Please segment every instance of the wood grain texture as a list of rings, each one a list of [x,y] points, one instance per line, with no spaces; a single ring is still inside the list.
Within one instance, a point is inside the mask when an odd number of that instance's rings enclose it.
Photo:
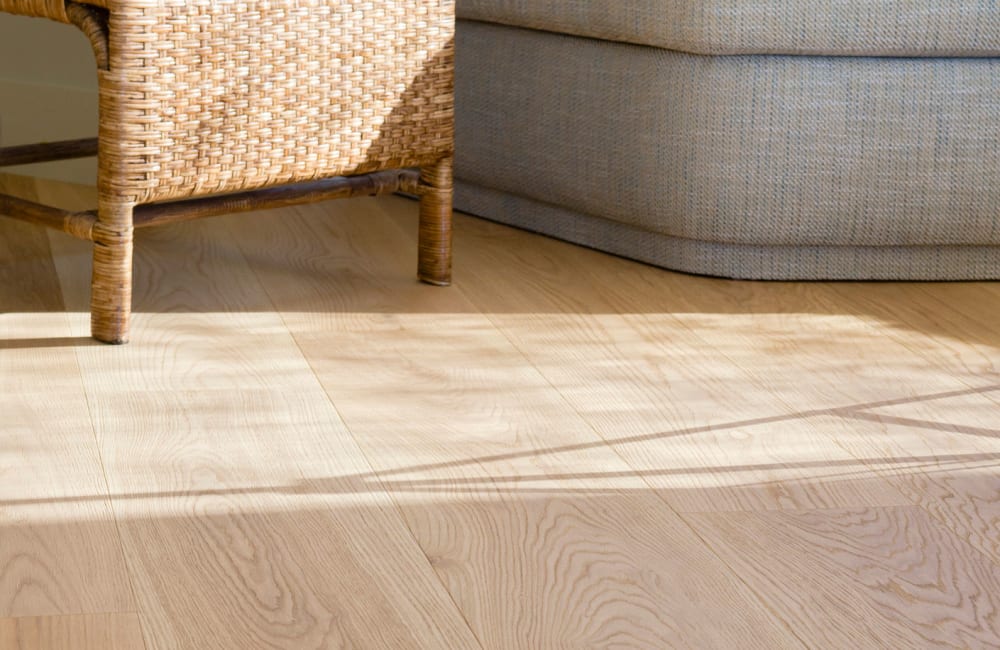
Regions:
[[[410,527],[481,640],[489,647],[662,647],[681,637],[695,647],[720,647],[739,642],[751,647],[784,646],[793,642],[746,591],[726,573],[672,513],[643,484],[532,371],[510,368],[505,342],[468,334],[483,327],[474,322],[406,332],[413,344],[379,333],[339,335],[352,352],[329,353],[334,337],[304,336],[300,342],[377,471],[374,477],[393,493]],[[711,611],[714,627],[691,625],[699,612]],[[379,408],[379,402],[391,396],[393,409]],[[372,362],[386,371],[372,371]]]
[[[839,304],[880,323],[886,339],[896,343],[925,366],[961,382],[961,387],[941,393],[928,393],[909,399],[847,412],[841,420],[823,423],[845,448],[862,460],[870,471],[881,473],[913,502],[921,505],[936,519],[988,556],[1000,561],[1000,428],[1000,327],[994,315],[1000,310],[1000,299],[995,286],[987,283],[906,284],[902,285],[868,284],[836,285]]]
[[[238,390],[93,395],[95,417],[108,467],[115,506],[151,648],[338,647],[405,648],[479,646],[381,489],[357,484],[347,477],[365,473],[361,457],[321,393]]]
[[[44,617],[27,617],[0,619],[0,648],[7,650],[141,650],[145,648],[137,615],[133,613],[115,613]]]
[[[992,648],[1000,646],[1000,569],[918,507],[907,507],[747,513],[701,513],[685,515],[707,542],[726,562],[768,596],[777,613],[813,647],[848,648]]]
[[[0,617],[56,615],[135,609],[94,437],[81,377],[45,231],[7,219],[0,219],[0,456]],[[0,181],[0,189],[34,196],[33,182],[7,178]]]
[[[747,368],[703,340],[699,332],[669,311],[681,303],[678,276],[646,277],[647,268],[562,243],[528,236],[484,221],[462,221],[463,246],[459,246],[459,260],[465,276],[460,288],[623,458],[678,511],[740,510],[906,504],[911,502],[879,476],[869,473],[827,433],[810,425],[810,413],[793,410],[776,391],[763,389]],[[747,343],[758,349],[767,343],[765,332]],[[731,328],[741,330],[740,315],[733,315]]]
[[[220,221],[161,227],[137,244],[135,345],[78,349],[96,431],[150,648],[363,647],[379,648],[474,647],[479,645],[383,489],[356,480],[372,471]],[[52,239],[64,291],[84,313],[86,261],[73,241]],[[73,326],[85,333],[86,318],[76,317]]]
[[[797,642],[717,561],[681,521],[586,424],[474,306],[455,290],[439,290],[431,303],[420,301],[426,289],[413,282],[411,261],[400,254],[409,240],[384,214],[373,212],[348,221],[313,212],[272,227],[273,221],[234,233],[261,279],[375,470],[367,479],[388,488],[428,557],[483,644],[490,648],[691,647],[795,647]],[[299,256],[300,282],[292,282],[287,271],[276,272],[276,254],[292,242],[310,242],[310,256]],[[340,281],[322,285],[310,278],[334,278],[344,267],[354,269]],[[397,300],[392,312],[381,302],[386,293]],[[711,627],[695,623],[702,614],[714,620]],[[310,236],[317,228],[333,232],[321,238]],[[351,242],[323,249],[322,242]]]
[[[837,302],[844,308],[865,314],[878,325],[886,338],[897,342],[928,362],[949,371],[972,386],[988,382],[1000,383],[1000,327],[996,315],[1000,309],[1000,297],[994,283],[964,283],[882,284],[863,284],[835,285]]]
[[[997,424],[1000,406],[977,392],[930,400],[923,403],[880,408],[866,413],[864,421],[853,420],[848,427],[844,422],[826,422],[831,432],[837,434],[845,448],[863,459],[869,471],[881,473],[912,501],[921,505],[939,521],[985,554],[1000,563],[1000,428]]]
[[[456,287],[440,289],[416,282],[417,203],[385,196],[175,225],[139,234],[134,344],[119,349],[90,345],[87,338],[88,245],[0,218],[0,607],[0,649],[46,629],[96,630],[139,617],[149,648],[357,647],[424,648],[761,647],[997,647],[1000,546],[1000,434],[997,430],[1000,290],[991,285],[737,283],[676,275],[469,218],[456,219]],[[74,210],[93,205],[93,190],[13,179],[0,189]],[[88,619],[50,615],[90,612]]]

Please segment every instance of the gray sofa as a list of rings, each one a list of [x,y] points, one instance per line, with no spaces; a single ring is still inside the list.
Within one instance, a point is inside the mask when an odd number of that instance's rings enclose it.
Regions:
[[[1000,269],[1000,4],[991,0],[883,0],[617,0],[458,0],[456,207],[464,211],[672,269],[734,278],[775,279],[997,279]]]

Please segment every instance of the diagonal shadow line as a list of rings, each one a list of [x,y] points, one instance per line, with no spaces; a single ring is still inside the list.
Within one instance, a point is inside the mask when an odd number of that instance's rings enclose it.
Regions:
[[[553,447],[545,449],[512,452],[459,460],[423,464],[372,472],[370,476],[384,477],[393,475],[501,461],[579,451],[609,446],[641,443],[665,438],[784,422],[823,416],[853,417],[865,410],[910,404],[1000,391],[1000,383],[976,388],[970,388],[918,396],[870,402],[848,406],[809,410],[789,414],[747,419],[732,422],[699,426],[618,438],[602,438],[598,441]],[[996,430],[988,435],[1000,435]]]
[[[358,475],[304,479],[288,485],[235,488],[141,492],[122,494],[0,500],[0,506],[14,507],[58,503],[79,503],[106,499],[115,500],[137,500],[155,498],[206,497],[248,494],[313,495],[361,494],[388,491],[403,491],[433,493],[482,493],[481,489],[466,486],[575,480],[654,477],[659,476],[712,474],[822,467],[841,467],[858,466],[857,470],[823,474],[822,480],[849,478],[867,474],[875,475],[871,465],[907,465],[907,469],[945,469],[949,465],[960,465],[981,462],[1000,462],[1000,453],[987,453],[848,459],[766,463],[725,466],[708,466],[622,472],[582,472],[563,474],[495,476],[379,481],[364,479]],[[516,493],[551,493],[555,490],[569,494],[601,494],[622,492],[624,488],[540,488],[518,487]],[[763,481],[726,485],[731,488],[762,486],[786,481]]]
[[[493,493],[505,494],[620,494],[631,489],[614,486],[589,488],[568,488],[564,486],[542,487],[513,486],[505,489],[498,484],[526,481],[561,481],[587,478],[586,474],[565,474],[561,475],[524,477],[520,476],[484,477],[480,479],[463,479],[456,481],[449,479],[414,481],[393,480],[381,483],[388,492],[482,494],[482,486],[494,486]],[[785,486],[817,481],[826,482],[863,478],[882,479],[879,468],[860,468],[856,470],[825,473],[817,477],[792,477],[747,481],[700,487],[669,487],[664,489],[674,493],[682,490],[703,491],[727,489],[765,488],[769,486]],[[971,455],[971,459],[949,463],[927,462],[906,465],[906,470],[920,470],[925,475],[949,471],[955,467],[963,469],[974,469],[967,464],[974,461],[977,455]],[[592,478],[600,479],[613,478],[619,474],[626,478],[653,477],[674,474],[684,474],[684,471],[654,470],[604,474],[595,472]],[[857,462],[872,462],[887,465],[898,462],[902,465],[908,459],[867,459]],[[731,468],[727,466],[719,468],[697,468],[699,473],[727,473]],[[977,465],[975,469],[995,469],[1000,455],[995,458],[982,458],[992,462],[988,465]],[[783,464],[778,462],[777,467],[783,469],[798,467],[797,463]],[[746,465],[745,471],[754,471],[759,468]],[[836,465],[819,461],[818,465]],[[645,485],[639,489],[648,490],[651,486]],[[661,489],[653,485],[653,491]],[[476,483],[482,484],[477,488]]]
[[[709,474],[735,474],[749,472],[818,468],[829,468],[859,466],[856,470],[822,474],[816,477],[824,479],[854,477],[873,472],[872,466],[885,465],[906,465],[906,469],[941,469],[975,463],[991,463],[977,468],[1000,466],[1000,452],[994,453],[961,454],[941,456],[902,456],[887,458],[875,458],[823,460],[715,466],[681,467],[662,469],[607,472],[577,472],[561,474],[544,474],[486,475],[479,477],[451,477],[443,479],[413,479],[384,481],[385,486],[414,486],[444,484],[511,483],[522,482],[526,483],[568,480],[597,480],[635,477],[690,476]]]
[[[785,415],[755,418],[713,425],[707,425],[662,432],[541,449],[490,455],[445,462],[415,465],[387,470],[344,475],[327,481],[358,483],[367,487],[369,479],[379,479],[380,483],[390,485],[395,482],[384,478],[394,475],[556,454],[622,444],[631,444],[678,436],[803,419],[820,416],[835,416],[881,422],[892,421],[893,417],[864,413],[868,409],[917,403],[1000,391],[1000,383],[981,387],[956,390],[925,395],[864,403],[851,406],[809,410]],[[364,493],[376,489],[374,484],[364,489],[314,490],[304,488],[300,485],[196,491],[153,492],[112,495],[111,499],[137,499],[157,497],[192,496],[262,493],[308,494]],[[760,465],[715,467],[702,468],[697,472],[746,471],[780,468],[835,466],[862,463],[867,461],[852,459],[837,461],[803,461],[799,463],[772,463]],[[902,463],[925,462],[994,460],[991,454],[868,459],[868,463]],[[997,436],[1000,432],[972,427],[961,427],[957,425],[899,418],[910,426],[929,426],[937,429],[982,435]],[[110,498],[104,495],[88,495],[76,497],[0,501],[0,505],[12,506],[60,502],[67,503]],[[641,475],[630,471],[627,475]]]
[[[499,486],[503,483],[561,481],[588,478],[587,474],[565,474],[559,475],[525,477],[521,476],[484,477],[480,479],[449,479],[410,481],[393,480],[381,483],[389,493],[405,492],[418,494],[435,493],[482,494],[484,486],[494,486],[493,492],[500,494],[594,494],[599,495],[618,494],[635,488],[624,488],[617,486],[586,488],[568,488],[564,486],[542,487],[513,486],[506,488]],[[755,480],[700,487],[651,487],[655,491],[663,488],[670,492],[687,491],[706,491],[724,489],[766,488],[770,486],[785,486],[811,482],[828,483],[834,481],[882,478],[879,468],[859,468],[858,470],[825,473],[817,477],[787,477],[768,480]],[[906,470],[919,470],[925,475],[949,471],[955,467],[970,469],[968,462],[974,462],[974,458],[950,463],[926,462],[907,465]],[[683,474],[687,472],[670,470],[662,471],[655,470],[604,474],[595,472],[591,478],[602,479],[620,477],[631,478],[653,477],[674,474]],[[886,459],[866,459],[858,462],[872,462],[886,464],[905,463],[907,459],[894,460]],[[731,467],[718,468],[697,468],[698,473],[728,473]],[[998,454],[996,458],[982,458],[991,461],[989,465],[974,468],[994,470],[1000,458]],[[784,469],[800,466],[796,463],[775,465]],[[753,471],[759,468],[745,465],[747,471]],[[819,462],[819,466],[836,464]],[[639,489],[649,489],[648,485]]]
[[[902,426],[942,431],[952,433],[959,433],[984,437],[1000,437],[1000,429],[993,429],[952,423],[931,421],[899,416],[860,412],[853,412],[845,415],[850,418],[875,422],[883,424],[894,424]]]

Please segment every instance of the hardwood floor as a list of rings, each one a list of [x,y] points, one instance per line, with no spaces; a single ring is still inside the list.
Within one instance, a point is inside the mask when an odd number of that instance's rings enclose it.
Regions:
[[[0,647],[4,650],[179,648],[864,648],[1000,648],[1000,288],[995,284],[739,283],[674,274],[467,217],[456,221],[456,286],[442,290],[415,282],[416,204],[389,196],[180,224],[138,234],[133,342],[121,348],[90,343],[88,332],[89,245],[0,218]],[[0,176],[4,190],[77,208],[94,203],[90,189]]]
[[[104,650],[130,650],[143,647],[142,635],[137,615],[133,613],[108,613],[61,616],[0,619],[0,646],[6,650],[76,650],[80,648],[100,648]]]
[[[135,610],[134,604],[98,451],[74,345],[85,343],[72,340],[46,232],[26,224],[0,218],[0,617],[37,617]],[[32,196],[32,184],[23,179],[6,181],[10,191]]]

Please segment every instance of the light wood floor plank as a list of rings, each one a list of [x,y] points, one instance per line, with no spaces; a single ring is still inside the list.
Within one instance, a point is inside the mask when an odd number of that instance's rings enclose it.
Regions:
[[[832,434],[873,471],[885,474],[904,494],[927,509],[935,518],[1000,563],[1000,414],[1000,384],[996,370],[1000,357],[1000,327],[988,316],[1000,307],[1000,299],[987,284],[912,285],[903,293],[889,285],[853,285],[838,287],[846,307],[852,307],[885,323],[885,334],[943,372],[962,379],[965,389],[847,413],[844,421],[826,423]]]
[[[112,613],[66,616],[9,618],[0,620],[0,646],[5,650],[141,650],[145,648],[137,615],[133,613]]]
[[[319,209],[280,223],[264,221],[237,234],[248,258],[260,263],[256,271],[377,472],[366,478],[391,490],[408,524],[480,639],[490,648],[589,647],[668,647],[676,644],[697,647],[798,647],[797,639],[774,621],[738,580],[734,580],[674,513],[610,450],[501,334],[457,290],[423,287],[414,282],[409,240],[379,211],[324,223]],[[310,255],[298,257],[299,283],[286,271],[274,272],[285,243],[311,241]],[[698,611],[714,620],[711,626],[689,625]],[[420,300],[427,291],[439,294],[429,304]],[[325,254],[319,242],[334,242]],[[399,302],[387,307],[386,294]]]
[[[377,484],[356,482],[371,470],[220,221],[206,221],[161,229],[143,237],[137,245],[134,341],[127,346],[77,349],[98,438],[150,648],[254,648],[259,647],[476,648],[478,643],[386,494]],[[85,314],[86,251],[74,241],[54,241],[60,277],[72,311]],[[77,317],[75,327],[84,332],[86,319]]]
[[[145,622],[154,648],[331,647],[409,648],[478,646],[378,485],[361,485],[330,471],[335,462],[325,462],[326,476],[308,478],[296,467],[300,458],[345,456],[346,476],[356,475],[364,468],[336,416],[330,412],[320,392],[289,393],[235,390],[95,396],[95,408],[112,479],[115,509],[122,526]],[[326,436],[339,441],[316,444]]]
[[[968,388],[1000,384],[1000,331],[995,316],[1000,307],[1000,299],[988,283],[929,283],[917,284],[895,283],[852,283],[832,286],[837,304],[846,311],[851,311],[868,320],[884,339],[908,351],[909,356],[921,359],[922,363],[961,380]]]
[[[929,401],[919,404],[876,409],[865,413],[853,421],[848,432],[842,422],[828,422],[830,430],[839,435],[843,445],[864,461],[869,470],[884,475],[905,494],[923,507],[942,523],[1000,565],[1000,429],[997,425],[1000,407],[994,402],[974,393]]]
[[[761,591],[767,591],[776,610],[814,648],[990,648],[1000,646],[1000,569],[917,507],[739,513],[701,513],[685,515],[711,547]]]
[[[58,615],[135,609],[90,420],[82,382],[70,332],[46,235],[40,228],[0,218],[0,406],[0,617]],[[0,177],[0,190],[31,198],[36,194],[31,181]]]
[[[943,363],[925,353],[942,334],[975,329],[971,323],[945,324],[930,334],[908,331],[905,320],[894,322],[888,316],[909,295],[883,296],[884,310],[863,310],[827,285],[747,287],[749,297],[727,304],[727,288],[707,312],[725,314],[729,321],[710,322],[694,300],[685,301],[670,285],[672,273],[642,281],[623,270],[629,263],[585,252],[561,255],[563,244],[543,241],[529,246],[525,235],[471,221],[467,227],[487,245],[471,244],[478,258],[470,264],[464,289],[612,443],[614,426],[645,419],[656,410],[653,390],[636,400],[636,385],[661,386],[666,394],[673,383],[720,384],[733,375],[748,401],[776,410],[776,416],[760,418],[761,438],[773,443],[768,458],[750,446],[739,448],[718,434],[718,409],[728,410],[734,400],[723,392],[675,394],[663,412],[676,422],[681,402],[696,412],[691,421],[708,423],[694,429],[689,454],[714,457],[715,462],[689,467],[674,435],[653,433],[624,437],[630,448],[652,447],[654,453],[622,449],[622,455],[679,510],[747,510],[768,500],[731,490],[740,484],[732,478],[726,496],[711,495],[703,478],[689,492],[703,504],[692,503],[677,481],[703,470],[723,475],[748,468],[754,483],[778,505],[829,508],[835,503],[817,498],[830,483],[865,488],[871,504],[921,503],[979,550],[994,558],[1000,541],[997,502],[1000,497],[996,458],[980,443],[977,450],[970,445],[906,445],[872,425],[885,402],[896,403],[899,412],[918,413],[938,395],[928,389],[964,394],[985,388],[983,372],[990,370],[999,341],[978,330],[977,348],[942,348],[963,363]],[[996,407],[982,398],[994,392],[967,399],[957,410],[973,422],[963,427],[948,417],[936,428],[993,436]],[[670,347],[674,363],[664,364],[657,384],[655,370],[639,373],[660,341]],[[851,343],[847,347],[811,338],[826,325]],[[787,609],[775,593],[753,578],[749,581],[778,612]],[[619,312],[640,334],[626,338],[622,326],[608,327]],[[761,471],[801,473],[804,491],[786,473],[768,481]],[[900,421],[910,438],[927,439],[908,430],[922,428],[922,419]],[[738,435],[753,429],[754,419],[748,415],[733,427]],[[622,418],[607,417],[608,405],[628,405]],[[682,314],[679,319],[656,306],[667,302]],[[811,402],[832,407],[797,410]],[[735,447],[732,457],[718,457],[728,447]],[[597,362],[589,382],[586,367]],[[632,356],[621,350],[642,351]]]
[[[463,216],[457,219],[456,287],[440,289],[415,282],[416,203],[386,196],[145,230],[138,235],[134,343],[124,347],[93,346],[88,339],[89,245],[0,218],[0,647],[135,647],[164,648],[350,647],[421,648],[761,647],[996,647],[1000,556],[1000,374],[1000,290],[992,284],[739,283],[673,274]],[[4,186],[73,208],[93,205],[93,190],[8,177]]]
[[[863,467],[830,437],[810,426],[809,415],[789,407],[776,392],[760,386],[744,367],[701,339],[698,331],[668,311],[678,286],[659,287],[674,275],[653,285],[640,265],[475,220],[461,220],[458,266],[463,272],[460,287],[648,483],[678,511],[799,508],[905,504],[911,502],[877,475],[864,475]],[[731,327],[742,328],[737,315]],[[720,321],[714,328],[729,327]]]
[[[907,398],[965,388],[963,380],[936,366],[887,335],[880,322],[857,311],[835,292],[836,284],[770,283],[732,283],[713,281],[721,283],[699,292],[696,285],[685,292],[671,289],[671,294],[684,300],[679,318],[708,346],[748,370],[756,385],[798,412],[807,414],[822,409],[850,408],[868,403]],[[670,278],[655,276],[646,279],[652,290],[628,294],[637,302],[670,288]],[[656,318],[642,312],[633,318],[645,327],[656,327]]]
[[[944,524],[993,558],[1000,556],[1000,484],[996,479],[996,447],[992,444],[1000,433],[996,425],[1000,404],[1000,383],[997,379],[997,363],[1000,359],[1000,331],[988,316],[1000,307],[1000,300],[988,283],[919,284],[895,283],[852,283],[829,285],[831,291],[818,294],[826,311],[837,309],[871,325],[873,336],[893,358],[910,369],[899,373],[886,388],[893,391],[915,385],[914,379],[948,378],[955,386],[933,385],[937,390],[916,391],[879,402],[846,406],[813,421],[860,461],[864,473],[884,476],[912,502],[921,504]],[[845,374],[839,384],[850,386],[850,376]]]

